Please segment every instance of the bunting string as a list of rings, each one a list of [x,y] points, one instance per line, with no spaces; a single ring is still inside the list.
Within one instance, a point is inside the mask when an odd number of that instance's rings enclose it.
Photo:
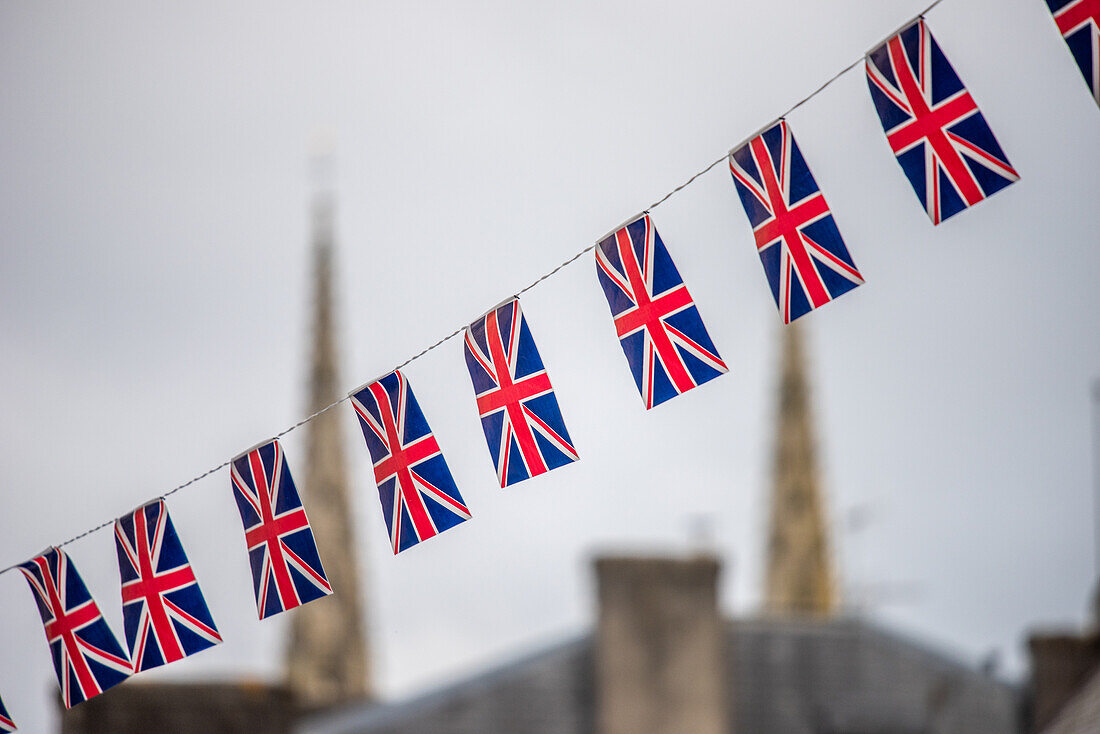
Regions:
[[[865,60],[866,54],[843,68],[758,131],[747,137],[731,149],[736,149],[817,96],[843,76]],[[641,214],[646,215],[676,194],[693,184],[696,180],[729,158],[727,153],[721,156],[642,210]],[[593,243],[568,258],[556,267],[540,276],[515,293],[516,297],[526,293],[597,247]],[[305,425],[339,405],[349,400],[350,396],[345,395],[276,434],[273,438],[278,439]],[[164,499],[227,467],[233,462],[230,458],[161,494],[158,499]],[[444,337],[399,364],[394,370],[399,370],[439,347],[465,331],[467,327],[463,325]],[[113,518],[58,543],[54,547],[61,548],[111,526],[116,522]],[[923,10],[902,24],[899,29],[904,28],[921,18],[944,0],[935,0]],[[0,570],[0,575],[16,569],[21,561]],[[895,30],[883,38],[888,39],[899,31]]]

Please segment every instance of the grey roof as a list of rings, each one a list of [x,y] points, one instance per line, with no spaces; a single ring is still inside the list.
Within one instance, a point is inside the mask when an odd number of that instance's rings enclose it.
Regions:
[[[908,638],[856,619],[821,621],[764,619],[733,622],[729,641],[734,673],[731,683],[736,732],[799,734],[962,734],[1005,734],[1020,729],[1016,690]]]
[[[1019,730],[1016,690],[911,640],[855,619],[789,620],[766,618],[729,622],[727,640],[732,669],[731,680],[735,733],[769,734],[1011,734]],[[352,707],[311,717],[300,724],[298,734],[484,734],[594,734],[593,639],[587,635],[442,689],[399,703]]]
[[[403,734],[429,732],[440,734],[470,734],[487,732],[537,734],[586,734],[592,731],[592,640],[586,636],[556,646],[452,685],[401,703],[354,706],[308,718],[299,723],[298,734]]]

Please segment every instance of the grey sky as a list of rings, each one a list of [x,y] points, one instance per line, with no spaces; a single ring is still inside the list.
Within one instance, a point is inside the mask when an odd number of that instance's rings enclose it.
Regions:
[[[422,3],[193,3],[176,8],[135,3],[0,4],[0,498],[0,565],[6,565],[142,503],[289,425],[303,415],[308,286],[308,148],[319,131],[336,139],[341,330],[347,388],[377,376],[500,301],[686,179],[865,51],[923,5],[909,0],[784,2]],[[1041,0],[947,0],[927,16],[930,27],[977,101],[1023,180],[934,229],[886,146],[859,68],[788,118],[867,284],[807,318],[821,451],[842,577],[850,590],[895,583],[918,593],[868,611],[875,619],[972,661],[997,648],[1018,675],[1023,631],[1035,622],[1080,624],[1094,579],[1088,385],[1100,369],[1099,321],[1100,115]],[[751,612],[759,599],[779,321],[728,173],[720,166],[653,213],[731,373],[648,413],[641,409],[588,256],[524,297],[524,306],[582,461],[504,492],[496,486],[457,339],[406,369],[475,519],[394,559],[388,550],[366,455],[350,409],[343,408],[355,473],[360,536],[378,681],[385,695],[401,695],[585,628],[593,612],[587,563],[596,548],[688,549],[692,516],[709,515],[726,570],[723,600],[730,612]],[[171,498],[169,505],[226,644],[144,677],[270,676],[277,668],[284,620],[256,621],[239,522],[224,471]],[[45,728],[56,686],[35,606],[22,578],[0,576],[0,695],[29,732]],[[116,561],[109,531],[68,548],[118,635],[122,635]],[[848,510],[867,506],[872,521],[861,533],[840,533]],[[302,433],[284,441],[292,471],[303,463]]]

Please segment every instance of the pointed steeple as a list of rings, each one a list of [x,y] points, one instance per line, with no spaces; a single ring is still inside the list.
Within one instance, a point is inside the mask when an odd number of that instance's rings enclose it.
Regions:
[[[815,451],[809,388],[805,372],[801,326],[791,324],[783,328],[783,366],[780,386],[766,574],[765,612],[776,615],[830,615],[836,611],[838,601],[835,575],[831,561],[824,497],[821,489]]]
[[[313,420],[306,427],[307,435],[303,495],[324,567],[335,594],[303,606],[292,614],[291,636],[285,659],[287,680],[300,707],[307,710],[325,708],[370,697],[370,671],[356,552],[358,548],[354,532],[340,411],[333,409]],[[326,407],[341,396],[333,303],[333,198],[326,186],[321,186],[313,205],[314,305],[308,410],[311,414]]]

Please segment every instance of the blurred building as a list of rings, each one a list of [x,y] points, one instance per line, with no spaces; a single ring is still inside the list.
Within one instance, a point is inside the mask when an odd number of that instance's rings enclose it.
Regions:
[[[182,734],[196,732],[203,734],[291,734],[296,718],[296,705],[288,687],[260,681],[217,681],[197,683],[145,683],[136,678],[61,713],[61,734]]]
[[[772,616],[806,615],[811,616],[830,616],[838,610],[838,593],[827,533],[826,504],[823,496],[816,456],[811,405],[804,361],[801,327],[795,322],[783,328],[782,367],[779,387],[768,544],[766,555],[765,593],[765,611]]]
[[[1012,688],[927,646],[860,619],[840,616],[836,580],[831,561],[824,500],[815,459],[809,392],[803,363],[801,337],[797,328],[785,328],[767,558],[764,614],[748,619],[724,619],[718,604],[719,561],[712,557],[602,557],[595,561],[598,612],[595,632],[399,704],[351,705],[303,718],[296,731],[300,734],[879,734],[1013,734],[1020,731],[1018,695]]]
[[[1095,734],[1100,728],[1100,674],[1094,674],[1083,684],[1055,714],[1049,723],[1039,731],[1043,734]]]
[[[61,714],[61,734],[193,734],[281,734],[293,731],[294,722],[303,714],[370,700],[370,669],[357,555],[347,549],[357,548],[341,427],[336,411],[328,411],[307,424],[307,452],[299,486],[323,564],[334,593],[288,612],[289,640],[285,656],[285,681],[275,683],[253,680],[150,684],[136,678]],[[322,187],[313,204],[312,242],[314,302],[309,377],[309,414],[321,411],[342,396],[339,374],[333,287],[333,199],[326,187]]]
[[[321,558],[334,593],[290,612],[291,632],[285,667],[289,687],[302,710],[320,709],[369,699],[370,667],[361,594],[356,542],[342,429],[337,411],[331,410],[319,415],[307,424],[306,468],[303,495]],[[323,189],[315,200],[313,213],[314,305],[308,410],[310,415],[323,410],[344,396],[340,378],[333,290],[334,202],[330,192]]]
[[[1100,732],[1100,588],[1094,601],[1093,616],[1089,628],[1083,631],[1070,630],[1036,631],[1029,636],[1028,645],[1031,657],[1030,704],[1030,732],[1046,734],[1080,734]]]
[[[716,602],[717,560],[708,558],[602,558],[596,563],[600,603],[597,631],[405,702],[347,708],[303,719],[298,734],[622,734],[736,733],[741,734],[1010,734],[1019,731],[1017,696],[1013,689],[924,645],[858,619],[835,617],[768,617],[734,620],[722,619]]]

